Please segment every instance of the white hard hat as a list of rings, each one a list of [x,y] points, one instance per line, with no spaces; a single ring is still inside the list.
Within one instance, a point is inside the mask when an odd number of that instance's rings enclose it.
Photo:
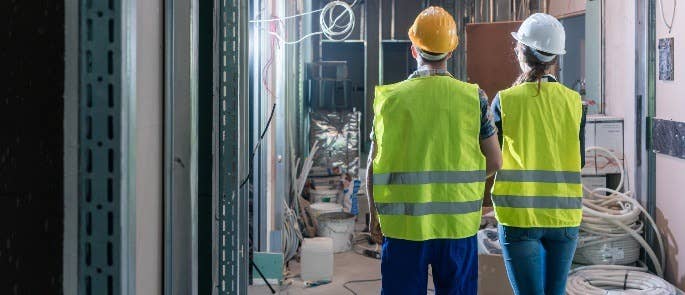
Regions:
[[[518,41],[536,50],[547,53],[557,55],[562,55],[566,53],[565,48],[565,30],[562,24],[554,17],[550,15],[542,13],[535,13],[527,18],[518,29],[518,32],[512,32],[511,35]]]

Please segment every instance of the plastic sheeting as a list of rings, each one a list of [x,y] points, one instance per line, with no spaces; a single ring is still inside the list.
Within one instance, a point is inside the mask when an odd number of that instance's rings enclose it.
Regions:
[[[310,112],[310,141],[312,144],[317,141],[320,143],[320,148],[314,159],[314,166],[323,167],[340,167],[355,178],[358,174],[360,163],[360,131],[361,113],[357,111],[340,112],[322,111]]]

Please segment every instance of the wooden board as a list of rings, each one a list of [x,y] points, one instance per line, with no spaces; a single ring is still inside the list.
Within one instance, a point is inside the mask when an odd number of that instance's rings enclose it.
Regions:
[[[511,37],[510,33],[517,30],[522,22],[507,22],[468,24],[466,28],[467,72],[467,80],[472,83],[477,83],[487,94],[491,101],[497,92],[510,87],[518,75],[520,71],[514,52],[514,48],[516,41]]]

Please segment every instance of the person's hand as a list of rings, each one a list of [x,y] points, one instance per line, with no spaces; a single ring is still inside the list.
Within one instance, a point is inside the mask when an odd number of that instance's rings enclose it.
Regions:
[[[372,241],[377,244],[382,244],[383,238],[383,236],[379,221],[378,222],[378,217],[375,209],[373,209],[372,212],[370,220],[369,229]]]

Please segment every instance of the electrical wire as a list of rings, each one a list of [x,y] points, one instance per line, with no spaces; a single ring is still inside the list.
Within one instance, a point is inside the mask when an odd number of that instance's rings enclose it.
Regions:
[[[661,11],[662,19],[664,23],[664,25],[668,28],[668,32],[669,34],[671,33],[675,18],[677,0],[673,0],[673,8],[672,17],[670,23],[667,22],[666,17],[664,10],[663,4],[663,0],[659,0],[659,3]]]
[[[294,211],[290,208],[285,200],[283,200],[284,210],[282,241],[282,247],[284,255],[284,264],[286,263],[296,256],[297,254],[300,243],[303,239],[301,231],[299,227],[298,218]]]
[[[621,161],[610,151],[601,147],[589,147],[585,151],[599,151],[608,155],[618,164],[620,173],[620,181],[615,189],[603,188],[598,188],[591,190],[584,186],[584,190],[588,192],[590,196],[583,198],[583,218],[580,228],[580,237],[577,251],[580,262],[596,264],[631,263],[636,262],[625,260],[625,252],[637,259],[641,245],[648,257],[655,267],[657,274],[662,278],[665,265],[665,258],[663,241],[655,222],[629,191],[624,193],[618,191],[624,187],[625,171]],[[655,252],[642,236],[644,226],[640,220],[641,215],[655,231],[659,247],[659,256]],[[621,242],[624,258],[617,259],[624,261],[607,260],[605,250],[609,247],[615,247],[612,242]],[[630,241],[631,237],[636,243]],[[596,245],[603,245],[601,248]]]
[[[658,295],[674,295],[679,293],[675,287],[663,279],[647,272],[647,268],[639,267],[608,265],[595,265],[576,268],[571,271],[568,278],[566,288],[566,294],[573,295],[593,295],[616,294],[635,294]]]
[[[274,30],[267,32],[284,44],[289,45],[297,44],[311,37],[322,34],[329,40],[341,41],[347,39],[352,33],[356,22],[354,12],[352,8],[356,5],[357,0],[350,4],[344,1],[335,0],[326,4],[323,8],[307,12],[285,17],[277,17],[269,19],[259,20],[250,20],[249,23],[265,23],[278,22],[313,14],[320,13],[319,18],[319,24],[321,31],[309,33],[298,39],[293,41],[288,41]],[[342,12],[336,13],[336,8],[343,8]],[[347,22],[339,23],[342,20],[347,20]]]
[[[241,189],[252,179],[253,173],[253,164],[256,153],[263,141],[264,136],[269,129],[270,125],[272,121],[276,106],[275,102],[272,107],[271,113],[265,126],[258,139],[258,141],[253,150],[250,156],[250,160],[249,171],[245,178],[240,182],[239,188]]]
[[[359,294],[347,286],[348,284],[365,283],[372,282],[376,282],[381,281],[381,278],[377,278],[379,279],[372,279],[358,280],[354,280],[345,282],[342,286],[350,292],[355,295],[357,295]]]

